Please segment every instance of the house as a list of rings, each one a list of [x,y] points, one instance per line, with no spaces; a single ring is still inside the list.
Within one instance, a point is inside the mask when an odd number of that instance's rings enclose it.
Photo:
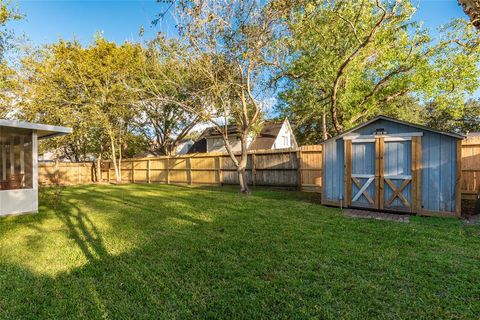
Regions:
[[[196,142],[192,139],[183,139],[179,141],[175,149],[175,154],[178,155],[182,155],[186,154],[193,145]]]
[[[434,129],[384,116],[379,116],[371,120],[330,139],[323,142],[322,203],[328,205],[402,212],[421,215],[459,216],[461,212],[461,193],[460,188],[461,166],[461,142],[464,137],[458,134],[443,132]]]
[[[46,139],[61,135],[67,134],[73,132],[70,128],[17,121],[5,120],[0,119],[0,216],[4,215],[38,211],[38,140]]]
[[[249,136],[247,140],[247,145],[249,150],[264,150],[279,149],[294,148],[298,147],[293,131],[287,119],[283,120],[285,121],[277,122],[271,121],[265,122],[261,130],[258,134]],[[226,152],[223,138],[221,133],[214,127],[210,127],[206,129],[188,151],[189,154],[194,153],[203,153]],[[230,146],[234,152],[240,152],[241,150],[240,133],[236,125],[227,125],[227,132]]]

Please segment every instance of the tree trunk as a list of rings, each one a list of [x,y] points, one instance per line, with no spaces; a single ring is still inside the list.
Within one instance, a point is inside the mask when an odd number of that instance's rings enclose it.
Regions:
[[[246,172],[246,168],[244,166],[243,168],[239,168],[237,169],[239,180],[240,188],[240,192],[243,194],[250,194],[250,191],[248,187]]]
[[[102,162],[101,158],[101,154],[99,154],[96,163],[96,177],[95,182],[102,182],[102,177],[101,166]]]
[[[327,126],[326,119],[326,107],[324,104],[322,114],[322,138],[323,140],[327,140],[328,138]]]
[[[241,138],[241,158],[237,168],[238,176],[239,177],[240,191],[243,194],[250,194],[246,173],[246,169],[248,161],[248,154],[246,136],[244,133]]]
[[[111,151],[111,159],[113,163],[114,167],[115,175],[115,179],[117,183],[121,183],[121,177],[118,165],[117,163],[116,150],[114,138],[112,134],[108,134],[110,135]]]
[[[119,155],[118,166],[119,177],[117,179],[117,183],[121,183],[122,181],[122,158],[123,154],[122,149],[122,145],[120,142],[118,147],[119,151]]]

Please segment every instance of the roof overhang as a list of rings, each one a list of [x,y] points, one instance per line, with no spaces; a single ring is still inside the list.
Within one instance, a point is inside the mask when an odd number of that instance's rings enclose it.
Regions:
[[[326,140],[322,141],[321,144],[331,140],[336,140],[342,138],[347,135],[359,129],[369,125],[379,120],[384,120],[393,122],[417,128],[423,130],[448,136],[461,140],[465,139],[465,136],[458,134],[449,132],[445,132],[441,131],[421,125],[397,119],[382,115],[380,115],[366,122],[352,128],[338,135]]]
[[[0,119],[0,128],[5,127],[13,129],[17,129],[37,131],[38,139],[45,139],[68,134],[72,133],[74,131],[70,128],[61,126],[48,125],[21,121]]]

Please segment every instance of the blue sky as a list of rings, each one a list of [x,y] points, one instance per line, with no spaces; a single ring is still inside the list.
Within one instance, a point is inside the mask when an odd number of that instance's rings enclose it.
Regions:
[[[11,24],[17,35],[24,34],[36,45],[54,42],[60,37],[64,39],[70,39],[74,37],[85,45],[90,42],[96,32],[102,32],[107,39],[120,43],[126,40],[139,40],[139,31],[142,25],[145,29],[144,39],[152,39],[159,30],[172,35],[175,31],[175,24],[171,17],[156,27],[151,27],[150,23],[161,10],[161,5],[154,0],[146,1],[69,1],[65,0],[49,1],[30,0],[24,1],[19,0],[17,4],[20,11],[27,16],[24,20]],[[426,27],[433,29],[448,22],[453,18],[466,17],[456,0],[420,0],[418,4],[418,10],[415,18],[423,22]]]

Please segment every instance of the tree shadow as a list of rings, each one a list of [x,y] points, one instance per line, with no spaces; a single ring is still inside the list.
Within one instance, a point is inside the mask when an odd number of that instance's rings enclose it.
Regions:
[[[99,231],[91,219],[73,199],[67,200],[65,199],[63,194],[65,187],[56,185],[58,186],[50,187],[50,193],[44,193],[43,200],[48,201],[54,212],[54,215],[67,227],[68,233],[68,237],[73,240],[81,250],[86,258],[90,261],[100,259],[108,254]]]
[[[391,316],[418,315],[413,309],[435,310],[437,317],[474,318],[475,309],[466,306],[476,304],[478,240],[462,240],[451,225],[447,227],[430,225],[415,231],[411,227],[368,221],[360,222],[333,214],[318,215],[321,206],[310,206],[310,213],[297,210],[294,214],[286,207],[309,198],[289,193],[294,199],[289,200],[284,192],[259,191],[249,198],[253,201],[241,210],[235,205],[241,195],[236,196],[233,189],[214,188],[211,194],[194,189],[184,193],[176,187],[135,186],[70,188],[57,203],[57,209],[50,214],[60,220],[88,260],[87,264],[57,273],[53,276],[37,274],[14,263],[0,260],[0,318],[201,318],[365,318]],[[101,234],[102,226],[96,223],[99,213],[114,230],[122,231],[117,223],[124,223],[126,217],[133,217],[122,230],[132,228],[142,236],[135,246],[118,254],[108,254],[105,245],[108,235]],[[226,214],[214,214],[211,222],[195,226],[188,224],[169,226],[165,219],[176,218],[191,222],[205,222],[188,215],[185,210],[195,210],[200,200]],[[465,246],[447,253],[456,255],[452,258],[437,258],[452,239],[466,242]],[[439,292],[447,303],[442,309],[437,309]],[[445,281],[423,282],[443,276]],[[224,195],[224,202],[212,202]],[[102,212],[92,215],[92,208]],[[447,269],[455,272],[439,273]],[[145,188],[146,193],[135,193]],[[260,214],[256,209],[268,211]]]

